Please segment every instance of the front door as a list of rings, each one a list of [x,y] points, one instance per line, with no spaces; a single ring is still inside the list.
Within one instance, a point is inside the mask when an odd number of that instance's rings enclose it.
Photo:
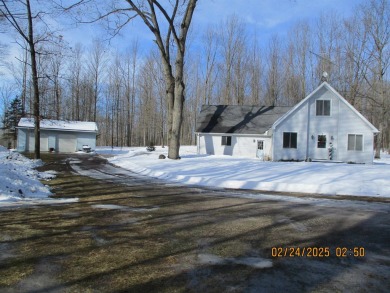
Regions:
[[[264,141],[262,140],[257,140],[257,148],[256,157],[260,159],[260,160],[264,160]]]
[[[315,154],[314,159],[324,160],[328,160],[329,159],[328,148],[327,149],[328,142],[328,138],[326,134],[318,134],[316,138]]]

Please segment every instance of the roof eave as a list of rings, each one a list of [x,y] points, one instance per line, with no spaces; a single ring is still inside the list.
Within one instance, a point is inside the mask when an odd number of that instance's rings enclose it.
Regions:
[[[50,128],[40,127],[40,130],[48,130],[59,131],[76,132],[85,132],[96,133],[99,131],[97,130],[88,130],[72,129],[68,129],[54,128]],[[34,126],[17,126],[14,128],[21,129],[34,129]]]
[[[264,133],[256,133],[252,134],[246,133],[227,133],[209,132],[195,132],[196,135],[200,134],[207,135],[217,135],[226,136],[230,135],[235,136],[254,136],[252,137],[260,136],[270,136],[272,135],[268,134],[267,133],[269,130]]]

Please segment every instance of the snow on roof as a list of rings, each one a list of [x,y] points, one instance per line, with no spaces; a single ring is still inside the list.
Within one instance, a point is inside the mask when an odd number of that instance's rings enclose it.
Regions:
[[[59,130],[72,131],[95,132],[99,131],[98,130],[96,122],[74,121],[66,121],[47,119],[40,119],[40,129],[48,129]],[[34,118],[21,118],[18,125],[19,128],[34,128]]]

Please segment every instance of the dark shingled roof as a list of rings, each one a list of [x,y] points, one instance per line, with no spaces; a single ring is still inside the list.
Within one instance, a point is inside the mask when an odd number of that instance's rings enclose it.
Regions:
[[[250,134],[262,134],[271,128],[275,121],[289,111],[293,107],[275,106],[238,106],[216,105],[203,105],[200,113],[197,119],[196,128],[196,132],[207,133],[227,133]]]

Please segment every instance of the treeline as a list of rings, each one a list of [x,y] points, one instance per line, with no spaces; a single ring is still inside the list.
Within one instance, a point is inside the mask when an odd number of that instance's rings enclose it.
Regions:
[[[295,105],[320,84],[323,71],[328,73],[328,82],[381,131],[376,143],[388,149],[390,145],[390,100],[389,96],[390,34],[390,6],[386,0],[373,0],[356,7],[352,16],[344,18],[331,11],[323,14],[313,21],[299,21],[283,35],[277,35],[264,39],[238,16],[233,15],[216,26],[211,26],[199,33],[194,22],[186,58],[186,96],[181,144],[196,144],[194,135],[196,116],[202,104]],[[100,40],[95,40],[92,46],[87,48],[80,44],[72,47],[58,35],[57,41],[39,48],[39,83],[41,98],[40,107],[43,118],[97,121],[99,126],[98,145],[124,146],[165,145],[167,136],[167,118],[164,82],[159,53],[154,49],[145,52],[135,40],[126,51],[119,51]],[[20,94],[25,113],[32,113],[32,95],[27,53],[22,53],[20,66],[12,69]],[[2,96],[6,97],[7,88],[2,88]]]

